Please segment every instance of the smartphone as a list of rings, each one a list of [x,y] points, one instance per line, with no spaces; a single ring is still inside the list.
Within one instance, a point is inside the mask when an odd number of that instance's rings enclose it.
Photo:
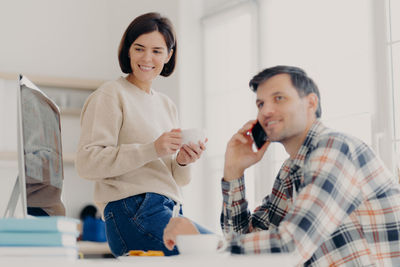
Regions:
[[[260,149],[268,139],[267,135],[262,127],[258,121],[257,122],[253,127],[251,131],[252,137],[254,142],[258,149]]]

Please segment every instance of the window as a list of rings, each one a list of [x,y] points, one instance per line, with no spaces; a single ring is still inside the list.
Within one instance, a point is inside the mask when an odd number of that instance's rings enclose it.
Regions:
[[[210,197],[205,205],[214,209],[215,203],[221,203],[220,180],[223,174],[224,154],[226,144],[231,136],[248,120],[256,117],[255,94],[249,93],[248,80],[262,69],[277,65],[290,65],[302,67],[315,81],[321,91],[322,121],[327,126],[357,137],[373,147],[392,171],[393,147],[393,129],[391,120],[386,119],[394,114],[398,154],[400,149],[400,0],[386,0],[391,2],[392,38],[390,44],[392,53],[393,93],[388,89],[387,83],[386,59],[381,55],[387,52],[386,43],[377,48],[376,40],[382,36],[384,2],[359,0],[340,0],[325,2],[319,0],[299,1],[277,1],[259,0],[257,1],[240,1],[235,7],[223,10],[203,18],[204,37],[205,125],[210,139],[205,160],[205,176],[208,180],[209,188],[215,188],[215,192],[210,192]],[[263,197],[270,193],[273,182],[283,162],[288,156],[281,144],[272,144],[261,161],[246,173],[246,190],[251,210]],[[219,217],[220,207],[212,212]],[[392,95],[395,108],[391,110]],[[394,9],[397,13],[394,19]]]
[[[261,69],[277,65],[291,65],[303,68],[316,83],[321,93],[322,121],[327,126],[356,136],[373,147],[383,128],[379,125],[375,126],[376,114],[382,112],[377,106],[375,94],[381,94],[382,87],[378,84],[376,61],[374,22],[375,1],[356,0],[350,1],[345,0],[329,1],[310,0],[306,1],[277,1],[259,0],[260,46]],[[270,187],[282,163],[288,156],[281,145],[276,144],[268,150],[259,169],[262,175],[257,176],[257,186],[256,199],[258,204],[261,198],[270,192]]]
[[[387,0],[388,28],[388,46],[390,58],[390,67],[389,65],[390,72],[391,84],[393,99],[393,118],[395,142],[395,151],[397,155],[396,163],[397,169],[397,173],[400,182],[400,171],[399,167],[400,161],[400,0]]]
[[[220,182],[223,175],[224,157],[226,145],[230,138],[245,123],[252,118],[256,118],[255,96],[248,87],[249,80],[257,70],[256,54],[257,50],[256,34],[256,15],[255,2],[245,2],[233,6],[203,18],[204,40],[204,69],[205,93],[204,97],[205,125],[209,139],[205,161],[205,176],[208,180],[209,188],[213,188],[214,192],[209,192],[206,205],[216,217],[211,217],[208,225],[214,225],[215,231],[220,229],[218,222],[220,211],[220,206],[214,203],[222,203]],[[254,171],[251,167],[246,174],[246,181],[247,195],[251,206],[254,205]]]

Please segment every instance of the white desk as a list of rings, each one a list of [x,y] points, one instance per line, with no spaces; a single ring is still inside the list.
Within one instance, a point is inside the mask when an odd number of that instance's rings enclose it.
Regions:
[[[202,267],[219,266],[234,267],[267,266],[292,267],[294,266],[293,259],[289,254],[277,254],[258,256],[247,256],[237,255],[233,256],[229,254],[221,254],[217,255],[205,255],[183,256],[161,257],[130,257],[124,260],[116,259],[87,259],[70,261],[61,259],[41,258],[0,258],[0,266],[18,266],[41,267],[58,267],[81,266],[90,267],[115,266],[119,267],[130,266],[159,267]]]

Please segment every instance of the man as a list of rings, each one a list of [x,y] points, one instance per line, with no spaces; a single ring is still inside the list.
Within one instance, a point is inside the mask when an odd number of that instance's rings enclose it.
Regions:
[[[319,92],[317,87],[304,71],[295,67],[278,66],[263,70],[250,81],[250,86],[257,95],[258,120],[270,139],[255,153],[252,149],[252,140],[248,133],[257,121],[249,121],[232,137],[227,146],[225,157],[224,176],[222,181],[223,207],[221,222],[223,231],[230,243],[231,252],[240,254],[292,252],[298,263],[308,266],[338,266],[342,265],[357,266],[400,266],[400,186],[370,148],[358,139],[326,128],[319,120],[321,113]],[[247,209],[243,174],[246,169],[260,160],[271,142],[281,142],[290,157],[285,161],[276,178],[272,192],[252,214]],[[164,241],[167,246],[173,246],[176,234],[194,233],[190,221],[182,217],[171,220],[164,233]]]
[[[31,87],[25,77],[22,77],[25,86],[23,86],[21,92],[21,104],[23,124],[24,128],[23,134],[24,148],[24,155],[26,178],[27,214],[34,216],[65,216],[66,212],[61,197],[64,177],[63,170],[61,139],[61,128],[60,115],[57,107],[46,97],[35,90],[27,88]]]

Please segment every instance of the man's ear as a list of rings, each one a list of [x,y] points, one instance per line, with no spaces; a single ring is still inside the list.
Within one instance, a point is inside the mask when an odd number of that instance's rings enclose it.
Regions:
[[[311,109],[312,113],[315,113],[318,107],[318,96],[314,93],[309,93],[311,94],[307,95],[308,104],[310,109]]]
[[[167,64],[171,58],[173,54],[174,50],[172,49],[171,49],[164,63],[165,64]]]

